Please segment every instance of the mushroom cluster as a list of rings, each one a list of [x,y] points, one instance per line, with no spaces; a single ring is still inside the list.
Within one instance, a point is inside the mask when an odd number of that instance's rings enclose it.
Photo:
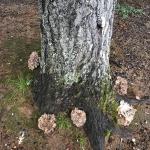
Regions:
[[[28,60],[28,68],[31,70],[33,70],[38,67],[39,63],[39,60],[38,53],[34,51],[34,52],[31,53]]]
[[[119,76],[118,76],[115,82],[115,83],[114,87],[118,94],[122,95],[126,95],[127,94],[128,84],[127,80],[126,79]]]
[[[49,133],[53,132],[56,126],[56,119],[54,114],[43,114],[38,120],[38,125],[39,129],[43,130],[45,134],[49,134]]]
[[[127,126],[131,123],[134,118],[135,112],[138,110],[135,109],[130,105],[122,100],[120,103],[119,107],[118,108],[118,113],[119,117],[118,120],[118,124],[122,125]]]
[[[86,120],[86,113],[82,110],[77,109],[79,108],[74,108],[76,109],[72,110],[71,115],[71,120],[74,122],[72,123],[78,127],[81,127],[85,124]]]

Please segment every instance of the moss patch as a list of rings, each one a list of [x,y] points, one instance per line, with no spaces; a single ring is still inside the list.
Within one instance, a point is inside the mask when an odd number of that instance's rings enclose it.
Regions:
[[[115,97],[115,95],[111,86],[110,82],[106,80],[103,80],[101,83],[101,97],[99,103],[99,108],[110,117],[115,121],[116,121],[117,113],[117,109],[119,105],[116,100]]]

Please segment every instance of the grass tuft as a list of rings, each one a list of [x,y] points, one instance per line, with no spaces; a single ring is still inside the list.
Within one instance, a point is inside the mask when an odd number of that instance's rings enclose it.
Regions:
[[[22,94],[20,95],[25,96],[29,90],[29,88],[31,84],[32,81],[30,76],[29,75],[25,76],[24,75],[20,75],[15,79],[9,79],[5,82],[8,84],[12,86],[13,90],[13,95]]]
[[[128,15],[134,15],[141,14],[139,15],[144,14],[143,10],[142,9],[138,9],[128,5],[124,4],[117,4],[116,10],[119,14],[120,15],[124,18],[122,19],[126,19],[130,16]]]
[[[87,141],[84,135],[80,132],[76,135],[76,139],[80,146],[80,148],[81,150],[85,150],[85,147],[87,143]]]
[[[58,128],[61,129],[70,129],[72,126],[71,120],[68,118],[67,119],[67,115],[64,113],[60,113],[62,114],[58,114],[56,123]]]

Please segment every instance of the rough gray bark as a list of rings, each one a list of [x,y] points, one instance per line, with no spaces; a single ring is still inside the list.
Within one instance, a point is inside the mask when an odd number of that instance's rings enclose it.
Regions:
[[[39,8],[41,16],[42,45],[41,58],[41,75],[36,85],[36,86],[40,87],[36,89],[36,96],[35,98],[42,112],[57,113],[60,111],[64,111],[71,110],[75,105],[86,111],[87,115],[87,121],[85,128],[90,139],[93,149],[98,150],[104,149],[104,131],[107,125],[109,126],[110,124],[107,118],[100,110],[97,106],[100,99],[100,81],[105,78],[109,79],[109,50],[112,32],[114,8],[116,0],[39,0]]]

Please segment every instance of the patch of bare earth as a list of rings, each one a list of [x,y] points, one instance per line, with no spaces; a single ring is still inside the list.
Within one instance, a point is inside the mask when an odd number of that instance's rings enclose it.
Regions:
[[[11,65],[9,61],[12,57],[13,55],[12,51],[4,47],[4,42],[8,40],[20,38],[24,39],[30,43],[34,40],[40,39],[39,38],[40,33],[39,26],[39,21],[37,9],[36,1],[26,1],[23,2],[6,0],[0,2],[0,21],[1,19],[0,26],[0,53],[1,57],[0,62],[0,79],[5,76],[9,75],[11,73],[10,66]]]
[[[142,99],[147,99],[148,102],[150,98],[150,10],[150,1],[148,0],[143,1],[143,0],[136,1],[132,0],[125,0],[127,1],[120,0],[119,3],[122,4],[126,4],[132,6],[136,8],[143,9],[144,13],[143,15],[135,15],[129,16],[126,20],[117,14],[115,15],[115,19],[112,44],[110,58],[112,77],[114,82],[118,76],[125,77],[128,81],[129,86],[128,90],[127,95],[130,101],[130,98],[134,98]],[[150,111],[150,104],[141,104],[135,103],[134,106],[137,110],[135,117],[132,123],[129,127],[125,127],[123,131],[123,135],[117,134],[112,135],[109,140],[106,146],[107,150],[150,150],[150,117],[149,119]],[[128,137],[126,130],[129,130],[130,135]]]
[[[150,20],[150,2],[141,0],[136,2],[131,0],[130,0],[125,3],[136,8],[138,8],[143,9],[143,10],[145,14],[141,15],[136,15],[130,16],[126,19],[124,19],[116,14],[115,20],[112,45],[110,62],[112,61],[111,65],[113,78],[114,77],[118,75],[122,75],[122,76],[127,78],[130,84],[136,86],[136,88],[135,92],[141,91],[143,93],[141,97],[145,96],[149,96],[150,90],[150,58],[150,29],[148,25]]]

